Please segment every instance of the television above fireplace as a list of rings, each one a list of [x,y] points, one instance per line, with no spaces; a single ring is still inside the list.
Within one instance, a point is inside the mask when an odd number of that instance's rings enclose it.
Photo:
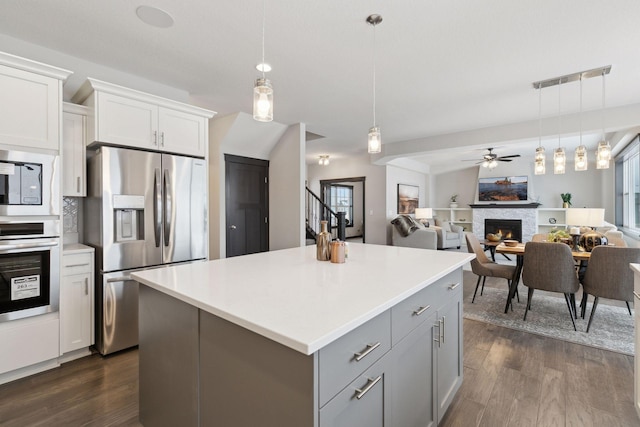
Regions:
[[[478,186],[478,201],[485,202],[503,202],[524,201],[528,200],[528,176],[500,176],[502,177],[480,178]]]

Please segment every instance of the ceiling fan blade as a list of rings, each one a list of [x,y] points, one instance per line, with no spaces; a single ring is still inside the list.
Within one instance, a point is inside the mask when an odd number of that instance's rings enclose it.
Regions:
[[[511,159],[499,158],[495,159],[498,161],[506,162],[510,162],[513,160]]]
[[[501,159],[508,158],[512,158],[521,157],[521,155],[517,154],[516,155],[512,155],[502,156],[498,157]]]

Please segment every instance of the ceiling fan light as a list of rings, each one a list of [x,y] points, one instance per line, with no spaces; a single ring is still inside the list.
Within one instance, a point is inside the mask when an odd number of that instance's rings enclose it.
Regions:
[[[379,127],[370,127],[368,134],[368,153],[372,154],[381,153],[381,135]]]
[[[566,157],[564,148],[560,147],[554,150],[554,174],[564,174],[565,172]]]
[[[574,161],[574,166],[576,171],[586,171],[588,167],[587,151],[585,145],[581,145],[576,148],[575,152]]]

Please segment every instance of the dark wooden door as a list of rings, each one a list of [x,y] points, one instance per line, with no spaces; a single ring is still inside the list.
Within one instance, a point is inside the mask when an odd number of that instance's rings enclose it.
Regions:
[[[229,155],[225,155],[226,195],[226,258],[235,256],[268,251],[268,161]]]

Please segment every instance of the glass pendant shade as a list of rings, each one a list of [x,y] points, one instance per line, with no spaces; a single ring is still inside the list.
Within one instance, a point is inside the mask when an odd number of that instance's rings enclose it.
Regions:
[[[575,164],[575,171],[586,171],[588,166],[587,151],[585,145],[581,145],[576,148],[574,160]]]
[[[611,148],[608,141],[603,140],[599,142],[597,150],[597,157],[596,161],[597,169],[608,169],[611,158]]]
[[[554,150],[554,174],[564,174],[565,172],[566,157],[564,148],[561,147]]]
[[[540,146],[541,147],[536,148],[535,157],[535,168],[534,166],[535,175],[544,175],[546,172],[545,159],[546,161],[545,151],[544,147]]]
[[[381,152],[381,135],[379,127],[370,127],[368,135],[368,153],[373,154]]]
[[[273,89],[270,80],[265,78],[258,78],[255,83],[254,89],[253,106],[253,118],[258,121],[265,122],[269,122],[273,120]]]

